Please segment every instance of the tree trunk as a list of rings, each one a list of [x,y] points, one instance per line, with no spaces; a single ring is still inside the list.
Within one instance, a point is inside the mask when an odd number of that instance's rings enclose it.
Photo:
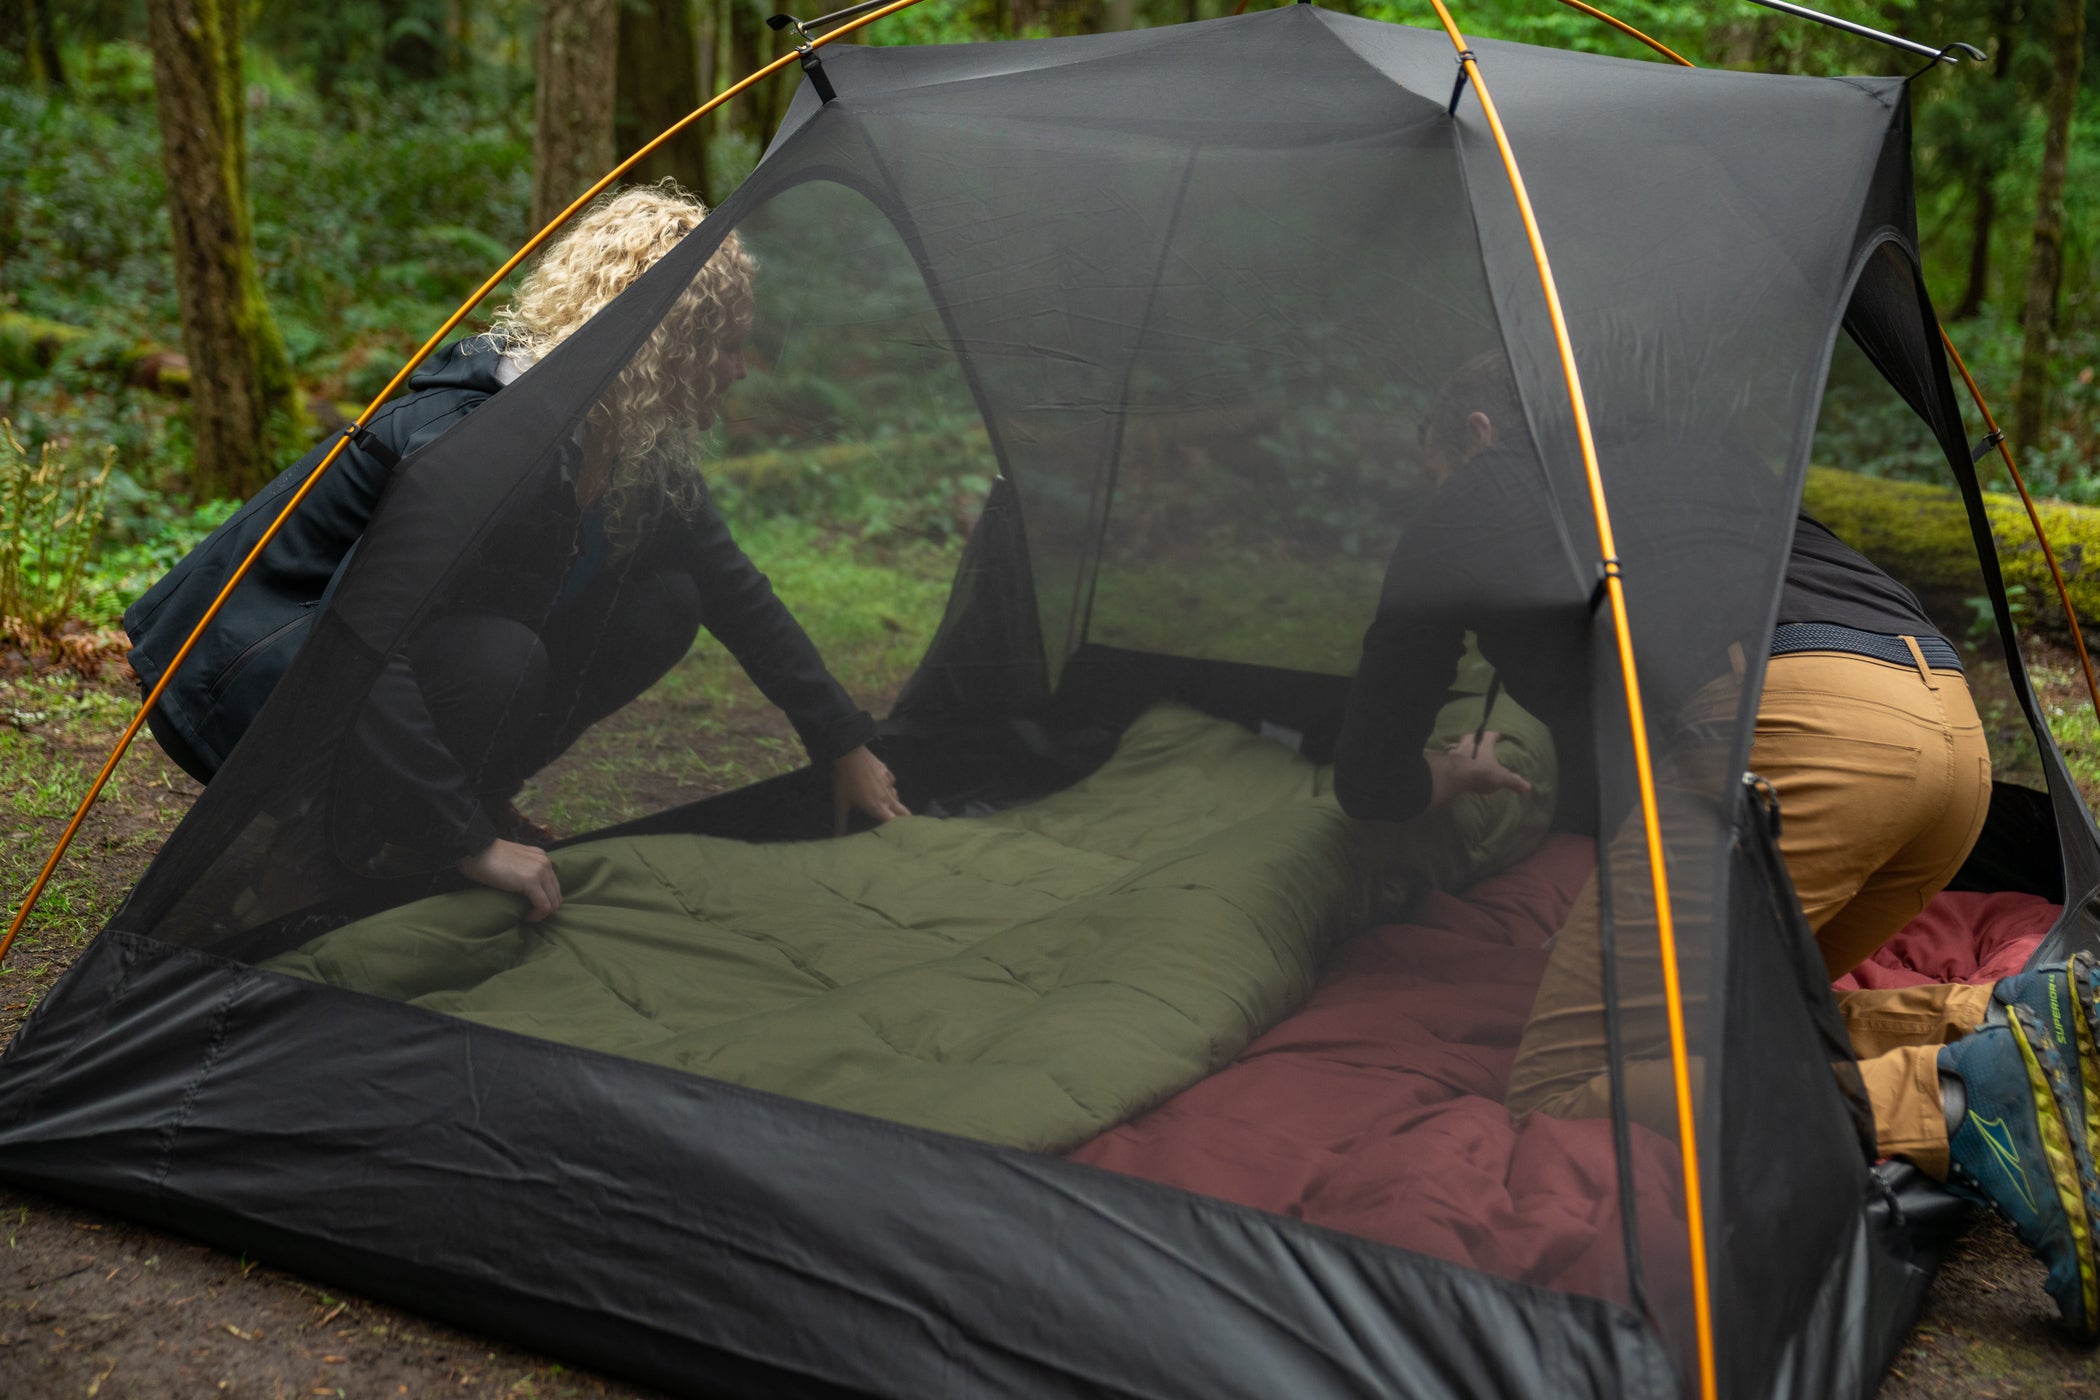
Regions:
[[[475,38],[471,0],[449,0],[447,11],[447,36],[450,59],[449,69],[454,76],[461,76],[471,72],[476,54],[473,47]]]
[[[615,144],[621,156],[632,153],[700,105],[695,30],[691,0],[623,0],[619,8]],[[636,168],[635,179],[650,181],[669,178],[708,200],[705,129],[687,128]]]
[[[728,72],[724,76],[724,86],[748,76],[773,58],[775,37],[767,28],[757,0],[726,0]],[[780,85],[777,80],[756,86],[730,103],[729,130],[750,139],[756,151],[762,152],[776,125],[772,90]]]
[[[530,218],[534,232],[546,225],[615,163],[614,132],[618,0],[542,0],[536,55],[537,83],[535,102],[534,176]]]
[[[39,90],[49,87],[65,88],[65,77],[59,52],[51,0],[0,0],[0,51],[14,56],[16,80]]]
[[[1958,304],[1949,317],[1953,322],[1974,318],[1981,310],[1987,293],[1990,240],[1997,209],[1995,191],[1988,170],[1978,171],[1966,286]]]
[[[267,307],[255,264],[245,182],[244,92],[241,69],[241,8],[238,0],[148,0],[147,6],[181,323],[192,376],[192,421],[195,444],[195,489],[200,498],[250,495],[274,475],[287,449],[304,437],[307,427],[284,344]]]
[[[2030,451],[2040,446],[2048,397],[2051,342],[2062,266],[2063,199],[2072,121],[2080,84],[2085,43],[2085,0],[2057,0],[2057,14],[2049,44],[2056,60],[2046,101],[2046,136],[2038,181],[2033,243],[2022,322],[2023,338],[2015,423],[2015,442]]]
[[[1995,183],[1995,165],[2001,154],[1999,142],[1985,141],[1970,176],[1977,190],[1971,229],[1967,283],[1962,296],[1950,319],[1967,320],[1979,314],[1988,295],[1989,254],[1993,229],[1998,210]],[[2019,33],[2018,0],[1998,0],[1995,16],[1997,33],[1989,107],[1995,127],[2010,140],[2016,140],[2016,130],[2002,129],[2017,101],[2013,80]]]
[[[378,9],[382,39],[382,74],[389,82],[396,77],[419,83],[433,81],[445,75],[447,62],[442,36],[447,17],[441,9],[427,0],[381,0]]]

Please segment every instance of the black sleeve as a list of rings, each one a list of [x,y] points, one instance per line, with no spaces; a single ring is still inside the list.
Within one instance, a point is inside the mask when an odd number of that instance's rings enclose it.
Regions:
[[[1423,615],[1419,605],[1412,608],[1396,600],[1424,598],[1425,591],[1406,582],[1407,568],[1397,555],[1388,571],[1379,609],[1365,635],[1359,667],[1350,687],[1335,755],[1334,782],[1337,799],[1348,815],[1365,820],[1407,821],[1427,810],[1431,797],[1431,776],[1423,754],[1464,652],[1464,628]]]
[[[461,764],[441,737],[405,648],[390,656],[373,686],[354,728],[354,747],[359,769],[349,776],[367,811],[361,820],[374,837],[388,840],[428,859],[433,868],[447,865],[486,849],[498,836]]]
[[[688,559],[701,596],[703,625],[728,649],[767,698],[787,715],[813,763],[826,763],[870,742],[875,737],[875,723],[829,672],[817,648],[760,571],[735,542],[725,522],[711,506],[703,505],[689,526]]]

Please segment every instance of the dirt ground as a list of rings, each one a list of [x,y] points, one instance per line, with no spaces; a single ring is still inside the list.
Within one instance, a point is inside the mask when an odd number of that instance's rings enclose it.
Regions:
[[[0,1399],[198,1397],[284,1400],[288,1397],[612,1397],[645,1400],[658,1394],[454,1329],[268,1266],[39,1195],[0,1188]],[[2008,1232],[1986,1220],[1959,1247],[1934,1287],[1921,1323],[1880,1391],[1880,1400],[1952,1400],[1962,1397],[2100,1396],[2100,1356],[2062,1341],[2036,1265]],[[0,1040],[10,1039],[24,1015],[114,909],[198,790],[143,737],[85,827],[38,930],[0,967]],[[0,682],[0,884],[10,910],[127,714],[128,690],[107,680],[102,685],[54,684],[33,692]],[[714,749],[748,756],[729,766],[741,782],[782,763],[786,726],[755,695],[718,700]]]

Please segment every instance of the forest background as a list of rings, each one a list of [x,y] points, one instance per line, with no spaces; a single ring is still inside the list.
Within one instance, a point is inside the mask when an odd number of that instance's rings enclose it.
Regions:
[[[365,404],[467,291],[596,176],[710,95],[788,49],[755,0],[351,0],[332,6],[217,0],[0,0],[0,412],[17,446],[0,443],[10,510],[0,549],[0,609],[18,642],[109,626],[131,596],[246,495]],[[1847,7],[1852,17],[1912,36],[1979,44],[1987,60],[1944,67],[1914,85],[1921,232],[1930,287],[2007,427],[2031,482],[2070,502],[2100,502],[2100,298],[2093,295],[2100,158],[2082,139],[2100,104],[2100,25],[2077,0],[1884,0]],[[1887,72],[1916,65],[1896,51],[1751,5],[1625,0],[1621,16],[1702,64],[1785,73]],[[849,39],[873,43],[958,41],[1158,25],[1226,13],[1233,0],[932,0]],[[674,179],[714,202],[751,168],[800,78],[791,66],[654,155],[636,174]],[[1821,432],[1848,470],[1941,480],[1944,470],[1888,395],[1847,396],[1841,376]],[[1459,17],[1472,33],[1647,58],[1647,50],[1552,0],[1472,0]],[[886,525],[910,528],[913,505],[940,512],[939,492],[923,482],[872,506]],[[1430,11],[1410,0],[1363,0],[1341,9],[1423,24]]]
[[[0,892],[11,910],[135,702],[115,625],[122,609],[268,478],[361,409],[463,297],[579,190],[707,97],[788,50],[753,0],[0,0]],[[2046,507],[2083,618],[2100,620],[2100,131],[2100,0],[1845,0],[1846,16],[1934,44],[1975,43],[1986,59],[1941,66],[1913,85],[1919,211],[1928,285],[2035,485],[2063,504]],[[140,1394],[182,1393],[183,1377],[248,1376],[258,1394],[304,1365],[326,1379],[343,1338],[344,1300],[208,1256],[181,1275],[170,1241],[0,1190],[0,1210],[21,1212],[0,1263],[36,1283],[96,1230],[101,1253],[85,1275],[159,1310],[118,1316],[104,1296],[0,1291],[0,1374],[96,1386],[138,1361]],[[877,703],[910,669],[939,610],[981,482],[934,451],[914,471],[851,472],[846,457],[718,484],[748,547]],[[1838,366],[1818,432],[1819,512],[1916,585],[1948,558],[1946,593],[1976,613],[1964,645],[1995,646],[1957,510],[1944,497],[1945,459],[1886,387]],[[1999,1236],[1968,1249],[1884,1396],[1964,1395],[2100,1382],[2056,1345],[2035,1299],[2023,1254]],[[2,1041],[120,901],[197,790],[149,748],[120,775],[0,977]],[[1909,72],[1919,59],[1739,1],[1617,0],[1614,12],[1702,65],[1799,74]],[[920,44],[1090,32],[1218,17],[1238,0],[927,0],[847,41]],[[2044,706],[2090,798],[2100,794],[2100,727],[2074,676],[2062,625],[2015,504],[1999,529]],[[422,1393],[553,1394],[558,1366],[440,1339],[415,1320],[365,1309],[400,1354],[362,1362]],[[720,110],[638,170],[719,200],[752,168],[800,78],[793,68]],[[733,678],[705,697],[714,708],[703,783],[725,788],[792,764],[792,744],[770,709]],[[1469,33],[1654,60],[1642,47],[1552,0],[1461,0],[1456,16]],[[175,1345],[181,1304],[246,1288],[252,1310]],[[1334,9],[1419,25],[1435,22],[1425,0],[1326,0]],[[2005,688],[1980,695],[1996,735],[2032,744]],[[63,1322],[11,1352],[16,1308]],[[619,814],[551,811],[571,829]],[[822,405],[825,385],[801,385],[797,406]]]

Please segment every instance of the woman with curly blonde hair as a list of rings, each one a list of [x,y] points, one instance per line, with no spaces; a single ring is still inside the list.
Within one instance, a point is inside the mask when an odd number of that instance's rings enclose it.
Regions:
[[[839,830],[853,808],[881,821],[905,814],[888,769],[868,750],[874,723],[827,671],[813,644],[710,506],[697,459],[723,394],[744,375],[744,344],[753,323],[756,260],[729,234],[560,448],[558,468],[494,521],[440,607],[388,659],[359,720],[343,783],[342,858],[365,875],[419,874],[449,863],[470,879],[526,897],[536,920],[558,908],[561,893],[541,845],[551,834],[524,819],[511,803],[526,779],[564,751],[592,724],[626,705],[682,659],[703,623],[792,721],[814,763],[831,766]],[[156,738],[192,774],[208,782],[302,645],[316,609],[364,530],[395,466],[537,365],[702,223],[706,207],[669,185],[628,189],[599,200],[545,251],[486,333],[440,351],[340,457],[218,618],[151,716]],[[212,595],[323,455],[320,448],[258,495],[126,613],[142,683],[151,686]]]
[[[756,261],[731,232],[587,417],[594,454],[582,487],[591,494],[602,490],[617,517],[668,503],[686,511],[698,507],[705,491],[693,460],[722,394],[744,374],[742,346],[753,320]],[[706,211],[701,203],[671,188],[651,186],[626,190],[599,203],[539,259],[513,301],[496,312],[483,342],[508,360],[506,381],[544,358],[701,224]]]

